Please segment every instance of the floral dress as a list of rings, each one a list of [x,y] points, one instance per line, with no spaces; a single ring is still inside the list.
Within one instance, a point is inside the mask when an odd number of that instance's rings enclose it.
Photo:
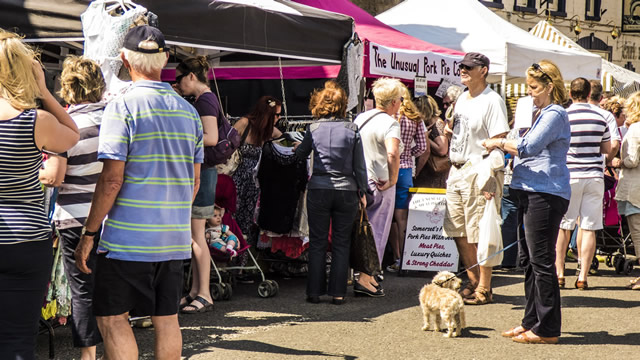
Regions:
[[[242,160],[232,177],[237,190],[237,209],[235,215],[236,221],[244,234],[248,234],[254,219],[254,213],[260,190],[254,178],[255,170],[261,157],[262,147],[250,144],[243,144],[239,149]]]

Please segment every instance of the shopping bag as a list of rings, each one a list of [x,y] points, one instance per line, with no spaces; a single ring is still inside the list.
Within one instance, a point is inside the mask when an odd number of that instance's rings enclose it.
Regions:
[[[355,272],[362,272],[371,275],[377,273],[380,269],[380,263],[378,258],[377,251],[372,229],[365,209],[360,205],[359,212],[352,230],[350,257],[350,263]]]
[[[495,197],[494,197],[486,202],[484,212],[479,224],[479,240],[478,245],[477,258],[479,265],[489,267],[501,265],[504,254],[502,251],[503,247],[501,229],[502,220],[498,213],[495,203]],[[496,256],[495,254],[499,252]]]

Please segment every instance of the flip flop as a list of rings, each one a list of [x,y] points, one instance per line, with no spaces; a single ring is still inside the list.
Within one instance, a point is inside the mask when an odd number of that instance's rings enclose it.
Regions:
[[[196,301],[203,305],[199,308],[192,304],[187,305],[194,308],[195,309],[191,310],[186,309],[186,306],[180,310],[181,313],[186,314],[191,314],[202,313],[206,312],[213,311],[214,307],[214,305],[205,299],[200,296],[196,296],[196,298],[192,301]]]

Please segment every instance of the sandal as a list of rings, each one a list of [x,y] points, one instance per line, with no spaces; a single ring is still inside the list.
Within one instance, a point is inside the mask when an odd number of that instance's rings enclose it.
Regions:
[[[465,287],[464,289],[460,291],[460,294],[463,299],[473,298],[473,297],[476,287],[474,286],[469,282]]]
[[[558,282],[559,288],[564,289],[566,284],[565,278],[563,277],[558,277]]]
[[[557,344],[560,338],[556,337],[543,337],[535,335],[532,331],[527,331],[511,339],[515,342],[529,344]],[[532,334],[532,336],[528,335],[527,336],[528,332]]]
[[[635,285],[640,283],[640,277],[630,280],[628,285],[626,285],[626,288],[634,290],[638,290],[635,287],[637,286]]]
[[[492,291],[481,286],[478,286],[473,294],[473,297],[464,299],[464,303],[468,305],[480,305],[487,304],[492,302]]]
[[[213,310],[214,309],[214,305],[205,299],[200,296],[196,296],[196,297],[193,301],[193,302],[186,306],[181,309],[180,312],[186,314],[192,314],[208,312]],[[203,306],[199,308],[192,303],[196,301],[198,302]],[[189,309],[186,308],[190,306],[194,309],[193,310]]]
[[[519,335],[524,333],[528,331],[528,330],[521,326],[518,326],[513,328],[500,334],[504,337],[509,337],[511,338]]]
[[[192,298],[188,293],[186,296],[181,299],[179,307],[181,309],[185,307],[186,306],[190,305],[194,298]],[[182,299],[186,300],[185,301],[183,304]]]

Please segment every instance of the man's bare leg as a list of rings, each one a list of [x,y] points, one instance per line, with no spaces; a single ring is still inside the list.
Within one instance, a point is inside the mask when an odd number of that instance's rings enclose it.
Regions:
[[[97,316],[96,318],[98,327],[102,336],[104,343],[105,355],[105,359],[112,360],[138,360],[138,349],[134,334],[128,321],[128,313],[111,316]]]
[[[160,360],[180,360],[182,347],[182,338],[177,316],[177,315],[161,316],[152,316],[151,319],[153,323],[155,332],[155,359]]]

